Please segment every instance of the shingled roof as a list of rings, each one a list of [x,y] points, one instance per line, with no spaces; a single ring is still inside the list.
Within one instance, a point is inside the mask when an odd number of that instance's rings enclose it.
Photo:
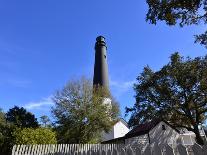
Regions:
[[[160,122],[160,120],[156,119],[157,120],[153,120],[147,123],[143,124],[141,124],[135,127],[124,136],[127,138],[143,135],[146,134]]]
[[[171,126],[168,122],[158,119],[155,119],[151,121],[144,124],[141,124],[135,127],[125,135],[125,138],[129,138],[138,136],[143,135],[149,133],[149,131],[155,127],[156,125],[162,121],[166,123],[167,125],[171,127],[178,132],[179,132],[178,130]]]

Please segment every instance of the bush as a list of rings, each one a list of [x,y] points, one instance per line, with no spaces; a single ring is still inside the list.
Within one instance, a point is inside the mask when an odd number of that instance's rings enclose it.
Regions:
[[[54,133],[51,129],[43,128],[39,128],[35,129],[31,128],[26,128],[22,129],[18,128],[12,133],[14,140],[14,144],[18,145],[23,144],[55,144],[57,143],[56,136],[55,131]]]
[[[12,134],[15,129],[15,126],[14,126],[10,124],[0,124],[0,155],[9,155],[11,154],[12,146],[13,148],[13,143],[12,143],[13,141]]]

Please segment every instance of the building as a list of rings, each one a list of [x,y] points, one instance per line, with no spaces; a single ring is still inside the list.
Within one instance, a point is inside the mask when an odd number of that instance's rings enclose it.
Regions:
[[[177,129],[171,126],[168,122],[161,120],[156,119],[144,124],[139,125],[135,127],[130,131],[126,121],[120,118],[119,120],[112,128],[109,133],[103,133],[102,139],[103,143],[124,143],[128,145],[138,145],[141,147],[147,146],[145,145],[150,144],[157,142],[161,145],[164,144],[174,145],[175,144],[181,143],[185,145],[193,145],[195,142],[195,137],[196,137],[194,133],[185,129]],[[107,58],[107,47],[104,36],[100,36],[96,38],[95,49],[95,59],[94,70],[93,85],[96,86],[98,85],[107,88],[105,89],[109,89],[108,69]],[[108,104],[110,107],[111,103],[111,99],[110,98],[106,98],[103,100],[103,104]],[[206,141],[206,136],[204,130],[200,130],[202,138]]]
[[[158,142],[158,144],[167,144],[172,145],[178,143],[179,137],[180,135],[178,130],[174,128],[168,123],[164,121],[157,120],[153,120],[149,122],[144,124],[139,125],[126,134],[125,139],[125,144],[136,145],[140,145],[138,146],[142,148],[148,144],[153,144],[154,142]]]
[[[109,89],[109,82],[108,73],[107,54],[107,46],[105,40],[106,39],[102,36],[100,36],[96,38],[95,49],[95,57],[94,72],[93,83],[94,87],[97,86],[101,86],[107,88],[105,89]],[[107,141],[112,139],[116,139],[116,138],[125,136],[129,131],[128,125],[127,125],[126,121],[120,118],[119,120],[112,128],[108,133],[103,133],[102,137],[102,141]],[[111,104],[111,99],[109,98],[105,98],[103,102],[103,104],[108,104],[110,108]]]
[[[123,137],[129,132],[129,128],[127,122],[125,120],[121,118],[112,128],[110,132],[106,133],[104,133],[103,132],[102,143],[107,143],[105,142],[109,143],[111,139],[113,142],[113,139],[117,139],[118,138]],[[121,143],[123,143],[122,141]]]
[[[156,119],[147,123],[136,126],[123,137],[122,137],[105,142],[106,143],[123,143],[127,145],[133,146],[137,146],[141,148],[145,147],[149,144],[154,144],[152,143],[157,142],[160,146],[168,144],[172,146],[179,144],[187,145],[191,145],[195,144],[195,137],[196,139],[195,133],[192,132],[182,128],[179,129],[175,128],[165,121],[157,119]],[[205,133],[203,129],[200,129],[200,134],[206,143],[207,139]]]

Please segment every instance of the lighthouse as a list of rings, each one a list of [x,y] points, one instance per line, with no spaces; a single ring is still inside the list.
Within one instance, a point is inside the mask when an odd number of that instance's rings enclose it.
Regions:
[[[102,36],[98,36],[96,39],[95,48],[95,60],[94,69],[93,86],[95,87],[99,86],[104,88],[109,91],[109,85],[108,72],[107,55],[107,46],[105,40],[106,39]],[[102,103],[108,105],[108,108],[111,108],[111,104],[112,100],[109,98],[104,98]]]
[[[94,70],[93,85],[95,86],[97,86],[106,87],[104,88],[109,89],[109,85],[108,72],[107,55],[107,46],[105,40],[106,39],[102,36],[98,36],[96,39],[95,48],[95,59]]]
[[[108,73],[107,54],[107,47],[105,39],[103,36],[99,36],[96,38],[95,49],[95,57],[94,70],[93,85],[94,87],[99,86],[103,87],[109,91],[109,82]],[[119,120],[111,129],[108,133],[104,132],[102,134],[102,142],[105,142],[116,138],[123,137],[127,132],[128,134],[129,129],[126,122],[122,119],[119,119]],[[103,102],[102,103],[108,106],[109,109],[112,108],[112,101],[111,99],[106,97],[107,98],[103,98]]]

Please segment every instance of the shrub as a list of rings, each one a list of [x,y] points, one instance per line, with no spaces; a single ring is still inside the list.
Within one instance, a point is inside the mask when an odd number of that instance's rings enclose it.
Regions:
[[[55,144],[57,143],[56,136],[55,131],[54,133],[51,129],[43,128],[39,128],[35,129],[31,128],[26,128],[22,129],[18,128],[12,133],[14,140],[14,144],[20,145],[21,144]]]

